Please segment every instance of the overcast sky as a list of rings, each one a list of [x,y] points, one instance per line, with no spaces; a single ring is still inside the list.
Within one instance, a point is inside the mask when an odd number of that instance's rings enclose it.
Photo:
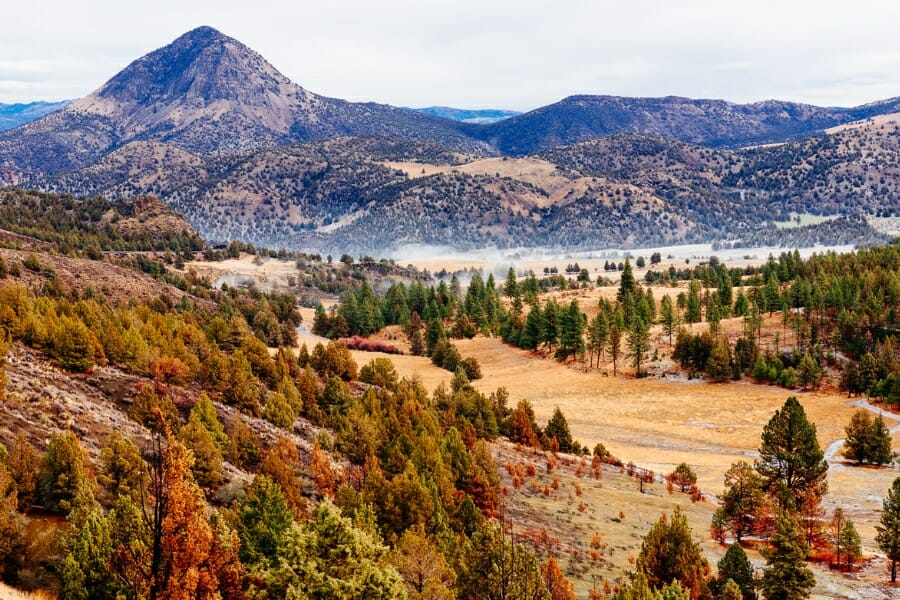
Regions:
[[[900,2],[864,0],[847,1],[621,0],[456,0],[441,2],[426,0],[238,0],[47,0],[40,2],[8,2],[3,8],[4,33],[0,38],[0,103],[75,98],[89,94],[131,61],[199,25],[212,26],[254,48],[291,79],[315,93],[357,101],[375,101],[405,106],[445,105],[472,108],[530,109],[575,94],[707,97],[742,102],[775,98],[824,105],[853,105],[900,95]]]

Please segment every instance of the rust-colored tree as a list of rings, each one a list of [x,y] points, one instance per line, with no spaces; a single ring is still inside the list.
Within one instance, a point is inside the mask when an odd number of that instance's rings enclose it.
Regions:
[[[189,369],[178,357],[165,357],[155,360],[150,366],[150,370],[151,374],[156,381],[162,384],[179,384],[184,382],[189,373]]]
[[[148,466],[148,490],[137,506],[126,496],[121,496],[113,512],[114,531],[119,532],[118,546],[113,562],[122,582],[135,597],[151,600],[215,600],[241,597],[237,535],[214,513],[208,518],[205,499],[191,472],[192,456],[172,434],[157,434],[154,439],[154,455]]]
[[[309,464],[309,472],[319,494],[333,500],[337,482],[337,477],[332,467],[330,456],[321,447],[317,439],[315,441],[310,455]]]
[[[541,575],[543,579],[552,600],[576,600],[576,598],[572,584],[565,576],[554,558],[551,555],[543,564],[540,569]]]
[[[259,473],[267,476],[280,486],[287,502],[295,516],[299,517],[305,513],[306,507],[306,502],[303,496],[298,474],[300,462],[296,446],[288,439],[282,436],[278,438],[266,454],[260,467]]]

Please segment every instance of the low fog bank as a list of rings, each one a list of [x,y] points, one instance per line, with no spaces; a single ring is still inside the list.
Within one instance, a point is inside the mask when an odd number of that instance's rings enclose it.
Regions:
[[[762,263],[771,255],[777,257],[781,252],[793,251],[793,248],[773,247],[741,248],[716,248],[710,243],[635,249],[612,248],[589,251],[565,251],[549,248],[520,248],[508,249],[488,248],[465,251],[460,251],[448,246],[404,245],[386,253],[386,257],[393,259],[399,264],[410,264],[418,268],[430,270],[434,274],[445,268],[448,272],[470,269],[481,270],[486,274],[494,273],[495,277],[505,276],[509,268],[513,267],[520,276],[531,270],[538,274],[544,267],[557,266],[561,271],[567,264],[577,262],[585,266],[594,264],[598,261],[622,261],[627,257],[633,260],[640,255],[647,258],[658,251],[663,258],[694,263],[708,261],[711,256],[715,256],[722,262]],[[803,258],[831,251],[840,253],[854,250],[853,245],[819,246],[797,249]]]

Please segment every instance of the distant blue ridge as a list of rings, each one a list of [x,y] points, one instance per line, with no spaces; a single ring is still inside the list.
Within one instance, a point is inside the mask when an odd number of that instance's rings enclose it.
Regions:
[[[55,102],[40,102],[42,101],[27,103],[5,104],[0,103],[0,131],[11,129],[37,119],[48,114],[63,108],[72,102],[69,100]]]
[[[521,112],[498,109],[459,109],[450,107],[436,106],[423,108],[407,108],[410,110],[456,121],[471,123],[491,123],[499,121],[522,114]]]

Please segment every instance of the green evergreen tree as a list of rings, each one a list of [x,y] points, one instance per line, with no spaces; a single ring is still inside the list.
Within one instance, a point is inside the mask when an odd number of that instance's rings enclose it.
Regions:
[[[504,295],[509,298],[514,298],[519,296],[519,292],[515,270],[513,267],[509,267],[503,290]]]
[[[540,342],[547,345],[548,351],[553,352],[553,347],[559,341],[560,329],[560,310],[558,305],[554,299],[550,298],[545,304],[543,311],[543,326],[540,337]]]
[[[525,327],[520,338],[520,346],[526,349],[533,350],[537,348],[542,340],[542,332],[544,328],[544,313],[537,303],[531,309],[526,320]]]
[[[279,552],[281,559],[269,577],[269,594],[273,597],[296,599],[307,598],[339,598],[349,600],[382,600],[401,599],[406,597],[402,580],[396,570],[387,564],[387,548],[370,533],[357,528],[329,500],[320,503],[313,517],[304,524],[293,523],[286,532]]]
[[[42,459],[38,482],[39,495],[43,504],[47,509],[67,514],[77,507],[76,501],[82,488],[90,486],[84,459],[83,451],[78,440],[72,432],[53,433],[46,453]]]
[[[221,483],[223,476],[223,456],[213,437],[201,421],[198,413],[192,412],[187,423],[178,434],[178,438],[185,447],[193,453],[194,461],[191,470],[197,483],[202,487],[211,488],[217,487]]]
[[[664,295],[661,304],[661,321],[663,332],[668,338],[670,348],[672,344],[672,336],[678,328],[678,320],[672,302],[670,295]]]
[[[844,457],[850,460],[854,460],[859,464],[866,462],[879,465],[892,462],[891,441],[890,432],[886,426],[883,419],[879,414],[874,420],[866,409],[860,409],[852,415],[850,423],[845,427]]]
[[[813,497],[820,499],[827,491],[826,477],[828,465],[817,439],[815,425],[809,422],[803,409],[796,397],[788,397],[782,408],[777,411],[764,428],[756,468],[764,481],[764,489],[777,498],[783,507],[800,510],[807,494],[812,493]]]
[[[717,336],[720,331],[721,315],[717,296],[711,296],[707,307],[706,318],[709,328],[710,335]]]
[[[894,480],[886,498],[883,501],[883,507],[880,522],[876,527],[876,541],[890,562],[891,574],[891,583],[895,583],[897,579],[897,565],[900,560],[900,476]]]
[[[630,262],[630,259],[626,258],[623,271],[620,276],[620,284],[617,293],[617,300],[621,303],[625,303],[627,298],[632,295],[636,287],[636,283]]]
[[[120,584],[111,564],[114,558],[113,537],[108,520],[95,513],[88,516],[83,525],[77,533],[70,551],[63,560],[61,569],[62,589],[62,597],[67,599],[88,600],[114,600],[125,595],[125,590]]]
[[[218,418],[215,408],[212,402],[204,391],[198,397],[191,411],[192,413],[196,412],[200,421],[211,435],[216,444],[223,453],[227,452],[230,443],[222,425]]]
[[[732,367],[732,362],[731,349],[727,339],[724,335],[719,335],[715,339],[707,361],[705,371],[708,378],[717,382],[723,382],[728,381],[731,377],[733,372]]]
[[[53,339],[55,355],[65,369],[72,371],[86,371],[94,365],[94,356],[90,332],[83,322],[77,317],[62,316],[59,320]]]
[[[635,368],[635,375],[639,377],[643,375],[641,368],[644,363],[651,346],[650,339],[650,329],[649,322],[640,314],[634,316],[627,340],[628,346],[628,356],[631,360],[632,364]]]
[[[547,438],[556,440],[559,447],[559,451],[566,453],[572,453],[575,449],[574,444],[567,421],[561,410],[557,407],[554,412],[544,431]]]
[[[845,523],[840,536],[840,545],[843,552],[845,565],[848,571],[852,569],[854,563],[860,559],[862,555],[861,539],[852,520],[848,518]]]
[[[744,534],[753,533],[764,503],[763,479],[750,464],[744,461],[740,461],[731,465],[725,476],[725,488],[722,498],[722,510],[730,523],[732,531],[739,544]]]
[[[483,600],[552,600],[541,575],[538,561],[526,548],[509,540],[502,528],[491,524],[485,524],[482,528],[476,531],[464,549],[461,572],[458,581],[457,593],[459,598],[477,598]]]
[[[617,375],[618,362],[621,355],[622,347],[622,340],[625,330],[625,320],[621,307],[617,307],[611,320],[607,346],[613,365],[613,376]]]
[[[701,322],[701,304],[699,292],[700,288],[700,282],[692,279],[689,284],[689,290],[686,302],[685,316],[685,321],[690,324]]]
[[[821,371],[819,366],[807,351],[802,358],[799,365],[799,384],[805,389],[809,387],[814,389],[818,387]]]
[[[585,322],[585,316],[581,311],[576,300],[572,300],[569,306],[566,310],[561,312],[560,334],[559,345],[555,356],[560,360],[564,361],[570,356],[581,354],[584,352],[584,338],[583,334]]]
[[[288,506],[280,487],[268,477],[264,475],[256,475],[238,514],[237,530],[240,541],[240,558],[244,564],[254,569],[266,570],[277,563],[278,551],[288,530],[293,522],[293,516]]]
[[[105,499],[105,504],[111,506],[120,495],[127,495],[137,503],[143,488],[143,476],[145,465],[139,449],[135,444],[121,435],[118,431],[114,431],[100,452],[100,467],[97,477],[98,481],[106,492]]]
[[[782,511],[776,519],[776,530],[770,541],[771,549],[762,551],[767,563],[759,586],[767,600],[801,600],[809,598],[810,592],[815,583],[815,577],[805,564],[807,549],[803,535],[795,518],[788,511]]]
[[[720,592],[720,597],[724,595],[724,590],[730,580],[738,589],[740,596],[743,600],[756,600],[755,582],[753,576],[753,569],[743,549],[739,543],[732,543],[721,560],[717,563],[718,575],[717,581]]]
[[[677,506],[671,516],[671,522],[665,514],[657,521],[644,538],[637,561],[636,566],[646,577],[650,588],[658,590],[676,580],[689,591],[690,597],[694,600],[711,597],[708,583],[710,568],[698,543],[693,541],[687,519]]]
[[[733,313],[735,317],[743,317],[748,314],[750,308],[747,296],[741,288],[738,293],[734,304]]]

